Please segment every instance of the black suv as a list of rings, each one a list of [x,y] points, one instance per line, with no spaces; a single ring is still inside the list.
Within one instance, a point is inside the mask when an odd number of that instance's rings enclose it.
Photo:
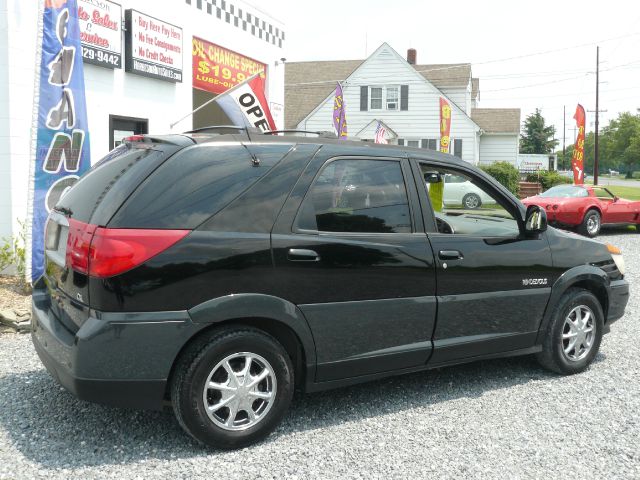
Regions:
[[[63,196],[51,213],[46,228],[46,273],[35,285],[33,297],[33,342],[42,361],[57,381],[80,398],[120,406],[158,409],[171,404],[183,429],[204,444],[227,448],[244,446],[268,434],[284,416],[295,389],[312,392],[405,373],[482,359],[534,353],[544,367],[566,375],[583,371],[591,363],[610,324],[623,315],[629,293],[621,254],[615,247],[546,226],[545,211],[534,206],[527,210],[509,191],[477,168],[450,155],[420,149],[297,135],[264,135],[246,130],[213,130],[207,133],[132,137],[98,163]],[[481,207],[467,208],[465,188],[482,198]]]

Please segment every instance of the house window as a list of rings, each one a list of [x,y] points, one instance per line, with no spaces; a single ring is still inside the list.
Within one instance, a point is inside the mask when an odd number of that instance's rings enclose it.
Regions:
[[[407,111],[409,102],[409,85],[374,86],[360,85],[360,111],[376,110],[403,111]]]
[[[383,103],[383,87],[371,87],[370,98],[370,110],[381,110]]]
[[[438,139],[431,138],[433,139],[423,139],[422,142],[422,148],[425,148],[429,150],[438,150]]]
[[[420,141],[418,140],[407,140],[406,143],[407,146],[412,147],[416,147],[416,148],[420,147]]]
[[[454,139],[453,146],[453,155],[459,158],[462,158],[462,139]]]
[[[392,87],[386,87],[386,106],[387,110],[399,110],[399,88],[396,86]]]

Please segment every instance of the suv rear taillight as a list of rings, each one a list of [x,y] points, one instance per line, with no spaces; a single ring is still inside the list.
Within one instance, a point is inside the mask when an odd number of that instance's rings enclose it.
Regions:
[[[186,236],[191,230],[114,229],[106,228],[69,219],[69,233],[67,242],[66,265],[76,271],[93,277],[102,278],[117,275],[140,265],[173,245]]]
[[[97,226],[78,221],[73,219],[68,219],[69,227],[66,251],[66,266],[80,273],[87,274],[89,266],[89,255],[92,239]]]
[[[186,236],[191,230],[166,230],[97,228],[91,243],[91,254],[89,264],[89,276],[103,278],[120,274],[141,264],[170,247]]]

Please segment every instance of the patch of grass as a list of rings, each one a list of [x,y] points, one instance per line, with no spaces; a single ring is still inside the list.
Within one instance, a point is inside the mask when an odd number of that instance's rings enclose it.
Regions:
[[[629,200],[640,200],[640,188],[634,187],[621,186],[613,185],[606,185],[605,187],[609,190],[614,194],[621,198]]]

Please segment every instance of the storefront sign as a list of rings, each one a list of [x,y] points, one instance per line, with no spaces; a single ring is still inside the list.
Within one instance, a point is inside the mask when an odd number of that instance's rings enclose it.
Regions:
[[[78,14],[83,58],[84,62],[111,68],[122,68],[122,37],[121,33],[122,9],[119,4],[106,0],[78,0]]]
[[[266,72],[266,65],[227,49],[193,36],[192,48],[193,87],[213,93],[219,94],[241,83],[252,75],[261,71]]]
[[[131,9],[125,12],[126,33],[125,31],[126,52],[125,71],[173,82],[182,82],[183,52],[183,29]]]

